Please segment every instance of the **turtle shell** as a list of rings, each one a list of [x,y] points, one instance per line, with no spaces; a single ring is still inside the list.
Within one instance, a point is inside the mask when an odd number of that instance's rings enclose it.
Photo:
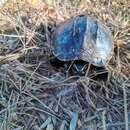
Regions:
[[[56,26],[56,28],[53,33],[52,36],[51,45],[53,54],[60,60],[63,61],[79,60],[83,60],[88,62],[94,65],[99,66],[104,66],[110,59],[112,55],[113,51],[113,47],[111,33],[109,29],[104,25],[97,20],[85,15],[80,15],[69,19],[64,22],[63,22]]]

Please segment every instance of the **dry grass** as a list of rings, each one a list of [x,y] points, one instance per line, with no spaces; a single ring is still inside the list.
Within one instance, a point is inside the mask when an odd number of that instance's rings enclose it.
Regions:
[[[63,0],[44,0],[43,2],[39,0],[7,0],[7,2],[0,6],[0,130],[129,130],[130,128],[130,52],[130,4],[129,0]],[[59,67],[55,67],[50,63],[50,59],[53,59],[49,42],[49,38],[51,34],[51,30],[54,25],[70,17],[82,13],[84,13],[98,18],[111,29],[113,36],[113,43],[115,46],[115,53],[107,68],[108,74],[107,80],[104,80],[105,72],[96,70],[91,66],[87,67],[85,76],[80,76],[76,74],[71,75],[69,72],[74,67],[70,65],[68,70],[67,62]],[[94,77],[100,73],[104,73],[101,78],[95,79]]]

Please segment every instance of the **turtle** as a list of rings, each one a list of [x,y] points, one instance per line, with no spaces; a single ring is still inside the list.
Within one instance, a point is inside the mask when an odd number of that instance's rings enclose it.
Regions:
[[[56,26],[52,34],[51,41],[51,47],[53,55],[57,58],[62,61],[66,61],[81,60],[85,61],[95,66],[106,66],[110,60],[113,54],[113,48],[112,35],[110,30],[107,26],[103,24],[97,19],[90,16],[81,14],[70,18],[62,22],[57,25]]]

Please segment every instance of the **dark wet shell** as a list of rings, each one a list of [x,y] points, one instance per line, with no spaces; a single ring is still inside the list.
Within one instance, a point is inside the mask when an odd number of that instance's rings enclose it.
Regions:
[[[60,60],[64,60],[64,61],[76,59],[78,58],[78,55],[80,55],[80,50],[82,46],[83,42],[86,29],[86,17],[84,16],[80,17],[76,17],[63,23],[58,26],[57,27],[55,33],[53,34],[53,38],[52,42],[53,42],[52,44],[54,56],[55,54]]]
[[[77,60],[78,59],[84,60],[89,62],[95,65],[100,66],[101,66],[106,63],[109,58],[111,54],[112,48],[113,48],[112,43],[111,35],[109,29],[105,26],[101,24],[96,20],[95,20],[88,16],[84,15],[81,15],[74,17],[64,22],[59,24],[56,28],[53,34],[52,41],[51,45],[53,54],[59,59],[63,61]],[[104,52],[107,51],[109,52]]]

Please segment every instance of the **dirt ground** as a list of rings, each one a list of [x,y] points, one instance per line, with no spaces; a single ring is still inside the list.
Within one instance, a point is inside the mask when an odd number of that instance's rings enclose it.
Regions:
[[[128,0],[5,0],[0,3],[0,130],[130,130],[130,1]],[[59,60],[52,54],[52,50],[50,44],[52,32],[56,25],[63,21],[79,14],[85,14],[90,16],[96,18],[109,27],[112,33],[114,48],[114,53],[107,67],[97,67],[82,61],[76,61],[64,62]],[[76,64],[81,64],[85,67],[77,69]]]

